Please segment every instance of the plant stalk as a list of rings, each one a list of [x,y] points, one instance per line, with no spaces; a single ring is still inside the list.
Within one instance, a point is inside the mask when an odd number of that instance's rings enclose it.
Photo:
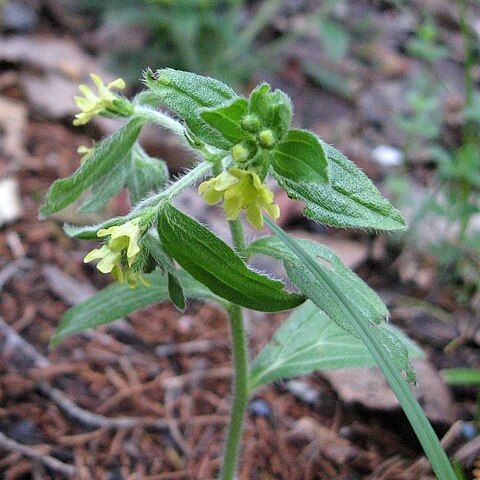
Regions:
[[[220,475],[220,480],[234,480],[237,464],[241,438],[243,430],[243,424],[249,395],[248,386],[248,359],[246,334],[244,326],[243,309],[237,305],[232,305],[229,311],[232,342],[234,369],[234,396],[224,449],[223,463]],[[245,250],[245,240],[242,225],[238,218],[229,222],[233,243],[238,253],[242,255]]]
[[[248,370],[246,336],[244,326],[242,307],[236,305],[232,305],[230,311],[230,319],[233,354],[234,370],[235,374],[234,381],[234,396],[228,429],[224,449],[223,463],[220,475],[220,480],[234,480],[236,469],[245,413],[248,402]]]

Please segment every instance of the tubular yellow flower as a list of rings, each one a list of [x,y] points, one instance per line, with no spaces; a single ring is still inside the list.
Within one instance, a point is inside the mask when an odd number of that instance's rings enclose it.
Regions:
[[[77,105],[82,111],[76,115],[76,118],[73,123],[76,126],[86,124],[94,117],[107,109],[114,109],[114,100],[120,100],[120,97],[111,92],[111,88],[116,88],[121,89],[125,88],[125,83],[123,79],[119,78],[105,86],[103,81],[98,75],[93,74],[89,75],[97,88],[98,94],[97,96],[91,88],[83,84],[78,87],[84,96],[75,96],[74,98]]]
[[[140,252],[140,248],[138,242],[141,232],[137,221],[133,220],[118,226],[113,226],[107,229],[101,229],[97,232],[97,236],[100,237],[111,236],[107,246],[114,252],[120,252],[125,249],[127,250],[127,257],[128,265],[131,266],[135,259],[136,255]]]
[[[138,243],[141,231],[136,220],[132,220],[118,226],[113,226],[107,229],[100,229],[97,233],[98,237],[110,236],[109,241],[99,249],[95,249],[88,253],[84,259],[85,263],[95,260],[100,259],[97,268],[103,273],[111,273],[114,278],[122,285],[126,279],[130,287],[135,288],[140,280],[144,285],[149,286],[147,281],[143,278],[140,272],[134,272],[131,268],[140,250]],[[122,253],[126,251],[127,263],[129,265],[123,268],[122,263]]]
[[[254,227],[258,229],[262,229],[263,223],[262,210],[265,210],[271,217],[275,219],[279,217],[279,207],[273,202],[274,198],[273,192],[263,185],[258,175],[253,170],[244,170],[232,168],[227,171],[223,172],[218,176],[202,183],[199,187],[199,194],[203,194],[206,201],[210,204],[215,204],[224,199],[224,208],[228,219],[233,220],[237,218],[241,209],[246,209],[246,220]]]
[[[94,147],[88,147],[84,145],[82,145],[77,148],[77,153],[81,154],[82,156],[80,160],[80,163],[83,163],[91,154],[94,150]]]

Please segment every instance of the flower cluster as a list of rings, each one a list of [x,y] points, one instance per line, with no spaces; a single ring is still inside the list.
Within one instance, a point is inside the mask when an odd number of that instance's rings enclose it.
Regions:
[[[96,268],[103,273],[111,273],[114,278],[122,285],[126,280],[131,288],[135,288],[140,280],[145,286],[149,286],[148,282],[144,279],[141,273],[132,268],[140,249],[138,242],[142,233],[137,220],[132,220],[118,226],[113,226],[107,229],[100,229],[97,233],[97,237],[109,237],[108,241],[99,249],[95,249],[89,252],[84,259],[85,264],[94,260],[101,259]]]
[[[265,210],[271,217],[275,219],[279,217],[279,207],[273,202],[274,198],[273,192],[263,185],[257,173],[252,170],[243,170],[236,168],[231,168],[216,177],[202,183],[199,187],[199,194],[203,194],[206,202],[213,205],[224,199],[224,207],[228,220],[235,220],[238,216],[241,209],[246,209],[246,220],[255,228],[261,229],[263,225],[263,221],[262,210]]]
[[[103,81],[97,74],[91,74],[90,76],[98,91],[98,95],[89,87],[84,84],[80,85],[79,89],[84,96],[75,96],[75,101],[81,112],[76,115],[73,124],[77,126],[86,124],[94,117],[108,110],[121,115],[129,114],[130,103],[126,100],[118,96],[110,91],[114,88],[121,89],[125,88],[125,83],[123,79],[119,78],[105,86]]]

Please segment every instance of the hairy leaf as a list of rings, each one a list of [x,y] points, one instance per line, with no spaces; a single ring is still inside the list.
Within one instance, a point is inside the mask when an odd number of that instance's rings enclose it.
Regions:
[[[374,291],[353,272],[345,266],[335,254],[327,247],[321,244],[307,240],[296,240],[298,244],[317,260],[320,267],[327,270],[329,275],[339,288],[349,293],[349,296],[355,304],[360,314],[371,324],[380,324],[388,315],[388,311],[382,301]],[[311,281],[311,289],[315,291],[316,283],[309,272],[305,270],[291,250],[277,237],[263,237],[251,243],[247,250],[247,255],[258,254],[268,255],[283,262],[289,277],[295,283],[296,278],[303,275]],[[324,311],[340,326],[354,335],[355,332],[349,322],[345,318],[342,308],[332,297],[326,289],[317,289],[316,296]]]
[[[123,317],[139,309],[155,303],[162,302],[169,299],[168,282],[168,276],[158,271],[144,276],[151,284],[150,288],[140,284],[137,288],[131,289],[126,285],[112,284],[99,292],[91,298],[80,304],[71,308],[64,314],[51,342],[55,346],[67,337],[92,327],[110,322]],[[221,304],[224,302],[185,272],[178,272],[178,276],[182,285],[183,290],[188,298],[208,298]]]
[[[46,201],[40,210],[40,216],[44,218],[56,212],[61,210],[74,201],[85,191],[111,170],[129,151],[139,135],[144,119],[133,118],[118,131],[97,144],[93,152],[89,155],[75,173],[69,177],[55,181],[48,192],[46,197]]]
[[[248,103],[246,99],[242,98],[237,98],[224,105],[216,108],[203,110],[200,114],[201,118],[213,128],[222,134],[223,137],[231,143],[231,146],[242,141],[243,140],[249,138],[248,134],[241,126],[241,120],[248,112]]]
[[[160,238],[165,249],[181,266],[195,278],[209,288],[216,294],[235,304],[259,311],[283,311],[294,307],[305,301],[302,296],[285,292],[283,283],[269,278],[250,269],[238,255],[224,242],[195,220],[176,209],[171,205],[167,203],[159,217],[158,226]]]
[[[278,330],[253,362],[250,377],[250,389],[252,390],[263,384],[283,378],[310,373],[316,370],[329,370],[349,367],[376,366],[375,361],[363,342],[340,327],[326,314],[311,302],[307,301],[295,310]],[[411,356],[418,357],[424,355],[419,347],[398,329],[385,324],[381,327],[393,331],[407,347]]]
[[[236,93],[226,85],[214,79],[182,71],[167,68],[158,70],[154,73],[146,72],[145,82],[149,89],[167,106],[177,113],[185,121],[192,132],[202,140],[211,145],[223,149],[229,149],[230,143],[219,132],[208,125],[200,116],[200,112],[206,108],[218,107],[225,103],[237,97]]]
[[[128,153],[127,156],[115,165],[109,172],[96,182],[93,184],[90,195],[82,205],[79,210],[82,213],[88,213],[95,212],[102,208],[108,201],[119,193],[124,186],[129,172],[130,155]]]
[[[314,284],[309,286],[313,278],[296,278],[297,284],[315,304],[317,299],[314,289],[318,290],[328,289],[334,301],[342,306],[346,318],[354,328],[357,335],[364,343],[377,364],[380,368],[396,396],[427,455],[438,478],[449,480],[456,480],[455,475],[446,455],[433,429],[412,392],[402,377],[399,370],[404,369],[404,360],[398,357],[397,352],[385,345],[378,337],[379,327],[374,327],[359,316],[355,306],[350,299],[348,291],[343,291],[331,280],[329,275],[310,254],[303,249],[294,239],[289,236],[269,218],[265,215],[265,222],[299,259],[304,271],[313,275]],[[413,379],[412,372],[407,372],[408,378]]]
[[[273,152],[273,157],[272,166],[275,172],[285,178],[297,182],[305,182],[328,183],[329,179],[328,164],[324,150],[318,138],[313,134],[304,130],[290,130],[283,141],[276,146]]]
[[[170,256],[166,253],[161,244],[159,238],[154,238],[152,234],[147,234],[142,241],[142,245],[146,248],[154,260],[156,264],[168,273],[168,289],[169,297],[172,302],[179,310],[183,311],[185,307],[185,296],[180,282],[178,278],[178,272]]]
[[[399,230],[405,228],[405,223],[402,216],[380,193],[364,173],[336,149],[323,142],[321,142],[328,159],[331,183],[330,185],[293,181],[274,171],[274,175],[281,187],[285,189],[289,197],[307,203],[304,213],[307,217],[322,223],[338,227],[350,227],[371,228],[383,230]]]
[[[168,170],[165,161],[151,157],[137,144],[132,151],[130,164],[128,170],[129,174],[127,178],[127,187],[129,191],[132,205],[135,205],[146,197],[145,196],[155,190],[163,188],[166,184],[168,180]]]

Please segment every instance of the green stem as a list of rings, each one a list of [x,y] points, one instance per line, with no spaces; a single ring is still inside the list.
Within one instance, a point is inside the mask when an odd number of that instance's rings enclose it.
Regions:
[[[171,200],[185,189],[197,183],[201,179],[211,172],[212,166],[211,162],[205,161],[199,164],[189,171],[166,189],[153,196],[149,197],[142,202],[139,203],[135,209],[135,212],[141,211],[147,207],[158,205],[164,200]]]
[[[233,353],[234,369],[234,397],[224,450],[224,455],[222,468],[220,476],[220,480],[233,480],[235,475],[236,468],[246,408],[248,403],[249,390],[248,389],[248,359],[246,333],[244,328],[243,309],[237,305],[232,305],[230,309],[230,321]],[[245,250],[245,242],[242,225],[238,218],[229,222],[233,243],[237,251],[242,254]]]
[[[243,429],[243,423],[248,402],[248,370],[247,347],[242,308],[237,305],[232,305],[230,312],[230,319],[234,367],[235,374],[234,383],[234,396],[225,445],[223,463],[220,475],[220,480],[233,480],[235,475],[241,437]]]
[[[229,222],[229,224],[233,242],[236,250],[240,255],[244,254],[246,246],[245,243],[242,223],[237,219]]]
[[[149,107],[136,105],[134,112],[135,116],[141,117],[148,121],[158,124],[178,135],[183,138],[185,134],[185,129],[183,125],[179,122],[167,115],[159,111]]]

